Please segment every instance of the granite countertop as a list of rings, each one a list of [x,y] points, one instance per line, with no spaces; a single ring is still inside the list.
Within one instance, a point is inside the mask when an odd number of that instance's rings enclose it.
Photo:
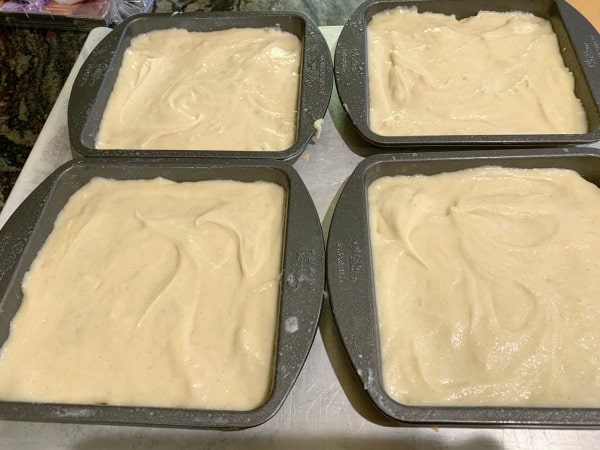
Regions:
[[[106,25],[99,21],[53,21],[41,24],[25,16],[17,22],[0,19],[0,62],[2,69],[0,73],[0,210],[14,184],[74,63],[91,28]],[[362,0],[333,0],[326,2],[309,0],[156,0],[150,11],[159,13],[205,11],[220,11],[293,10],[305,13],[319,25],[341,25]]]

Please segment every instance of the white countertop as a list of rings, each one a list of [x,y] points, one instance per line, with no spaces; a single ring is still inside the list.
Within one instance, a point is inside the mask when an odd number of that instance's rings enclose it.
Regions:
[[[381,425],[377,415],[354,379],[338,338],[330,310],[326,304],[314,344],[303,370],[289,396],[278,413],[264,425],[243,431],[228,432],[113,426],[39,423],[0,421],[0,449],[156,449],[197,449],[212,448],[252,450],[274,448],[297,449],[360,449],[364,448],[389,449],[584,449],[600,448],[600,431],[580,430],[470,429],[397,428]],[[342,109],[335,88],[320,139],[310,144],[294,166],[304,180],[314,200],[321,219],[327,229],[336,196],[344,181],[368,151],[357,135]],[[71,159],[67,130],[67,105],[71,87],[80,65],[94,47],[111,30],[99,28],[92,31],[0,215],[0,228],[29,193],[59,165]],[[320,27],[332,49],[342,27]]]

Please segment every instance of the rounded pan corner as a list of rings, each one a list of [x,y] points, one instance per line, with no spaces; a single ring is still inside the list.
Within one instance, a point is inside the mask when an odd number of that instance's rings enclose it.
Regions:
[[[589,144],[591,144],[595,142],[600,141],[600,125],[598,128],[592,131],[588,132],[585,136],[584,142],[581,142],[582,145]]]
[[[600,107],[600,34],[587,18],[580,13],[577,9],[565,0],[554,0],[559,11],[561,17],[564,22],[572,44],[579,61],[593,98],[594,98],[598,116]],[[594,137],[599,138],[600,133],[596,133]]]

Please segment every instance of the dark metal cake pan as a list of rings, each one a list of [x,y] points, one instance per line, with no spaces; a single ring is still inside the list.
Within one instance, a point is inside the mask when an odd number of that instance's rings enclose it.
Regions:
[[[311,348],[318,324],[323,297],[324,277],[324,245],[320,222],[313,203],[307,190],[296,171],[290,165],[277,161],[242,160],[232,161],[197,159],[160,159],[86,158],[67,163],[50,175],[20,206],[0,231],[0,344],[4,343],[9,335],[10,323],[20,306],[23,296],[21,286],[24,276],[53,227],[56,217],[72,194],[94,177],[118,179],[147,179],[162,177],[176,181],[192,181],[222,179],[250,182],[259,180],[277,183],[286,190],[285,225],[277,332],[271,393],[263,405],[252,411],[239,411],[67,404],[12,402],[0,401],[0,418],[12,420],[159,426],[198,428],[233,429],[247,428],[261,424],[273,416],[281,406],[296,380]]]
[[[296,161],[315,133],[315,121],[324,117],[329,103],[333,85],[332,63],[328,46],[317,26],[305,14],[294,12],[196,12],[175,15],[167,14],[139,14],[125,20],[100,42],[83,64],[74,83],[68,106],[68,123],[70,144],[74,156],[94,157],[101,156],[156,157],[260,158]],[[129,46],[132,38],[151,31],[172,28],[206,32],[238,28],[277,28],[297,36],[302,44],[302,57],[297,110],[297,126],[295,143],[289,148],[279,151],[219,151],[199,149],[195,150],[151,150],[119,149],[101,150],[94,147],[104,111],[120,69],[125,51]],[[138,120],[143,120],[143,110]]]
[[[337,91],[344,109],[363,138],[378,147],[397,150],[419,148],[423,150],[513,147],[517,148],[538,147],[556,147],[585,144],[600,140],[600,36],[593,26],[575,9],[564,0],[505,0],[500,2],[496,0],[382,0],[373,2],[367,2],[358,7],[342,29],[335,52],[334,71]],[[516,10],[530,13],[549,20],[557,37],[564,62],[575,78],[575,94],[580,99],[587,114],[588,132],[583,134],[464,135],[430,136],[384,136],[371,131],[369,119],[369,97],[367,51],[367,27],[374,14],[400,6],[417,8],[419,12],[454,14],[459,19],[475,15],[480,11],[490,11],[507,12]]]
[[[372,156],[363,161],[348,179],[333,213],[327,246],[327,282],[333,314],[346,351],[366,392],[376,407],[400,425],[482,426],[499,427],[596,428],[600,426],[600,408],[488,407],[440,407],[403,405],[393,400],[383,388],[378,326],[368,220],[367,189],[373,181],[383,176],[406,175],[430,175],[483,166],[496,166],[520,168],[559,168],[575,170],[588,181],[600,186],[600,150],[583,148],[572,149],[508,150],[489,150],[482,152],[434,152],[418,154],[392,154]]]

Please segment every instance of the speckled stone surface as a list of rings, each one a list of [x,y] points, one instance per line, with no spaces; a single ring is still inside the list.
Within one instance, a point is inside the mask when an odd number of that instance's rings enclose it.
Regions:
[[[33,22],[29,27],[26,17],[16,26],[0,25],[0,210],[9,193],[59,93],[84,42],[88,32],[53,28],[44,28]],[[152,7],[152,12],[234,11],[291,10],[303,12],[319,25],[341,25],[362,0],[333,0],[329,1],[309,0],[157,0]]]
[[[6,27],[0,27],[0,63],[2,68],[0,72],[0,207],[2,207],[5,199],[18,175],[66,79],[86,37],[86,32],[65,31]]]
[[[363,0],[331,0],[327,1],[311,0],[158,0],[153,7],[155,12],[183,12],[219,10],[220,11],[265,11],[269,10],[276,11],[287,10],[304,12],[319,26],[334,25],[342,25],[345,21]]]

